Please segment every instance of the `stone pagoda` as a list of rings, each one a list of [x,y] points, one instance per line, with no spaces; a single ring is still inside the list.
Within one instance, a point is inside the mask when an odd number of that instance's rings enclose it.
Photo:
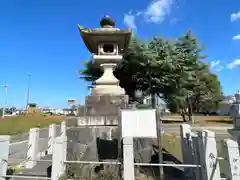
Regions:
[[[94,65],[102,68],[103,72],[102,76],[96,80],[92,88],[90,96],[87,96],[85,101],[86,111],[85,115],[90,116],[109,116],[116,115],[120,107],[125,108],[128,101],[128,96],[125,95],[124,89],[119,86],[119,81],[113,74],[113,72],[118,63],[122,60],[123,56],[122,55],[124,51],[128,47],[132,33],[131,29],[125,30],[121,30],[115,27],[115,21],[108,16],[105,16],[100,22],[100,28],[92,29],[88,29],[78,25],[81,36],[88,50],[94,55],[92,56]]]
[[[132,32],[131,30],[121,30],[115,27],[115,21],[108,16],[105,16],[100,22],[100,28],[92,29],[88,29],[81,26],[78,26],[82,38],[87,48],[93,55],[93,64],[103,70],[102,76],[94,82],[90,95],[86,97],[85,104],[85,114],[77,118],[71,118],[66,122],[67,128],[67,160],[70,161],[82,160],[93,161],[122,161],[122,144],[121,127],[119,121],[119,109],[124,109],[128,108],[128,97],[125,93],[124,89],[119,86],[119,80],[113,75],[114,69],[121,60],[124,52],[127,48],[129,44]],[[135,139],[134,142],[135,145],[134,150],[139,158],[148,160],[143,162],[149,162],[152,154],[152,142],[150,146],[148,146],[148,142],[142,139],[140,141]],[[115,164],[106,166],[108,170],[111,169],[116,174],[121,174],[121,166]],[[94,173],[98,173],[105,168],[102,164],[94,168]],[[68,165],[69,174],[74,174],[71,170],[71,166]],[[85,171],[89,176],[89,169]]]

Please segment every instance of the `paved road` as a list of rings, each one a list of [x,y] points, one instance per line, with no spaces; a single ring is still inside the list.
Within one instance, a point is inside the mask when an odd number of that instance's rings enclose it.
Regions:
[[[28,139],[29,133],[23,133],[25,134],[14,136],[12,137],[10,142],[9,157],[9,164],[13,166],[19,164],[25,160],[27,156],[28,143]],[[39,134],[40,136],[39,148],[40,152],[44,151],[48,146],[48,128],[44,128],[42,129],[41,129]],[[61,130],[60,125],[57,125],[56,130],[56,136],[59,136],[61,132]]]
[[[24,134],[13,136],[11,138],[11,143],[16,143],[16,142],[20,143],[18,142],[28,141],[29,133],[22,133]],[[40,134],[39,132],[40,138],[48,138],[48,128],[43,128],[41,129],[40,130]],[[56,127],[57,135],[59,134],[61,129],[60,125],[57,125]]]

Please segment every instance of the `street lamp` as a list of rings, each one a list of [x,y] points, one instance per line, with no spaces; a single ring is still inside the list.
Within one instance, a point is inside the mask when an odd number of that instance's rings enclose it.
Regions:
[[[27,111],[27,110],[29,102],[30,89],[31,75],[32,74],[28,74],[28,84],[27,91],[26,104],[26,113]]]
[[[0,86],[4,88],[5,88],[5,92],[4,105],[2,113],[2,117],[3,119],[5,117],[5,113],[7,104],[7,100],[8,90],[8,85],[7,84],[5,85]]]

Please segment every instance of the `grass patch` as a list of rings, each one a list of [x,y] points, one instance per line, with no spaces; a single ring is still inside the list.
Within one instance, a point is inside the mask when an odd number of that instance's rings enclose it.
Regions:
[[[16,116],[12,117],[5,117],[4,119],[0,119],[0,135],[14,135],[22,133],[29,131],[29,129],[37,127],[38,128],[42,128],[54,123],[59,123],[64,120],[65,120],[65,116],[45,116],[37,114],[37,115]]]
[[[163,135],[162,133],[161,144],[162,148],[163,148],[167,151],[178,160],[182,162],[182,153],[181,146],[180,137],[175,134],[171,133],[173,134],[168,133],[164,133]]]
[[[212,123],[227,123],[232,122],[232,118],[229,116],[194,116],[195,119],[201,123],[201,122]]]

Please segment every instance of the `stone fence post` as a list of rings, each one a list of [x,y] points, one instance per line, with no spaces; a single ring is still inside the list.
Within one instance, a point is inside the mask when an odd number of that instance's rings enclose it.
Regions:
[[[224,151],[226,155],[227,159],[227,161],[226,172],[225,172],[230,179],[231,180],[239,180],[240,178],[240,157],[239,146],[238,142],[230,139],[226,139],[225,141],[224,139]]]
[[[188,124],[181,124],[180,127],[181,144],[183,159],[183,164],[187,164],[200,165],[199,155],[198,136],[195,134],[191,132],[191,126]],[[186,178],[190,178],[196,180],[200,180],[201,178],[200,168],[190,167],[185,167],[184,169],[184,173]]]
[[[192,164],[195,165],[201,165],[200,158],[200,153],[201,149],[199,149],[199,139],[197,134],[193,133],[191,133],[190,136],[191,136],[192,144]],[[193,180],[202,180],[201,177],[201,168],[203,167],[195,167],[197,168],[192,168],[192,176]]]
[[[37,156],[39,152],[39,128],[34,128],[30,129],[29,135],[28,148],[27,155],[26,168],[30,168],[30,169],[34,167],[36,165],[36,161],[38,158],[38,156]]]
[[[7,172],[8,164],[9,149],[10,141],[10,136],[0,136],[0,180],[5,180],[5,179],[4,175],[5,176]]]
[[[48,154],[52,154],[53,152],[53,148],[54,140],[56,137],[56,124],[52,124],[50,125],[49,126],[48,144],[48,150],[47,148]]]
[[[67,137],[65,136],[60,136],[56,138],[55,137],[53,149],[52,163],[52,167],[51,180],[59,180],[59,178],[65,174],[66,164],[65,164],[67,153]]]
[[[133,141],[133,137],[124,137],[123,140],[123,179],[126,180],[135,180],[134,167],[134,154]]]
[[[66,136],[66,121],[62,121],[61,124],[61,134],[62,136]]]
[[[201,166],[202,180],[220,180],[221,178],[220,174],[220,170],[218,156],[217,147],[216,143],[215,132],[204,130],[205,131],[200,131],[198,132],[199,144],[199,151]]]
[[[192,140],[190,135],[191,133],[191,126],[188,124],[181,124],[180,127],[181,144],[181,146],[183,159],[183,163],[186,164],[192,164]],[[187,177],[188,176],[190,175],[190,172],[188,172],[192,169],[190,168],[184,168],[184,173]]]

